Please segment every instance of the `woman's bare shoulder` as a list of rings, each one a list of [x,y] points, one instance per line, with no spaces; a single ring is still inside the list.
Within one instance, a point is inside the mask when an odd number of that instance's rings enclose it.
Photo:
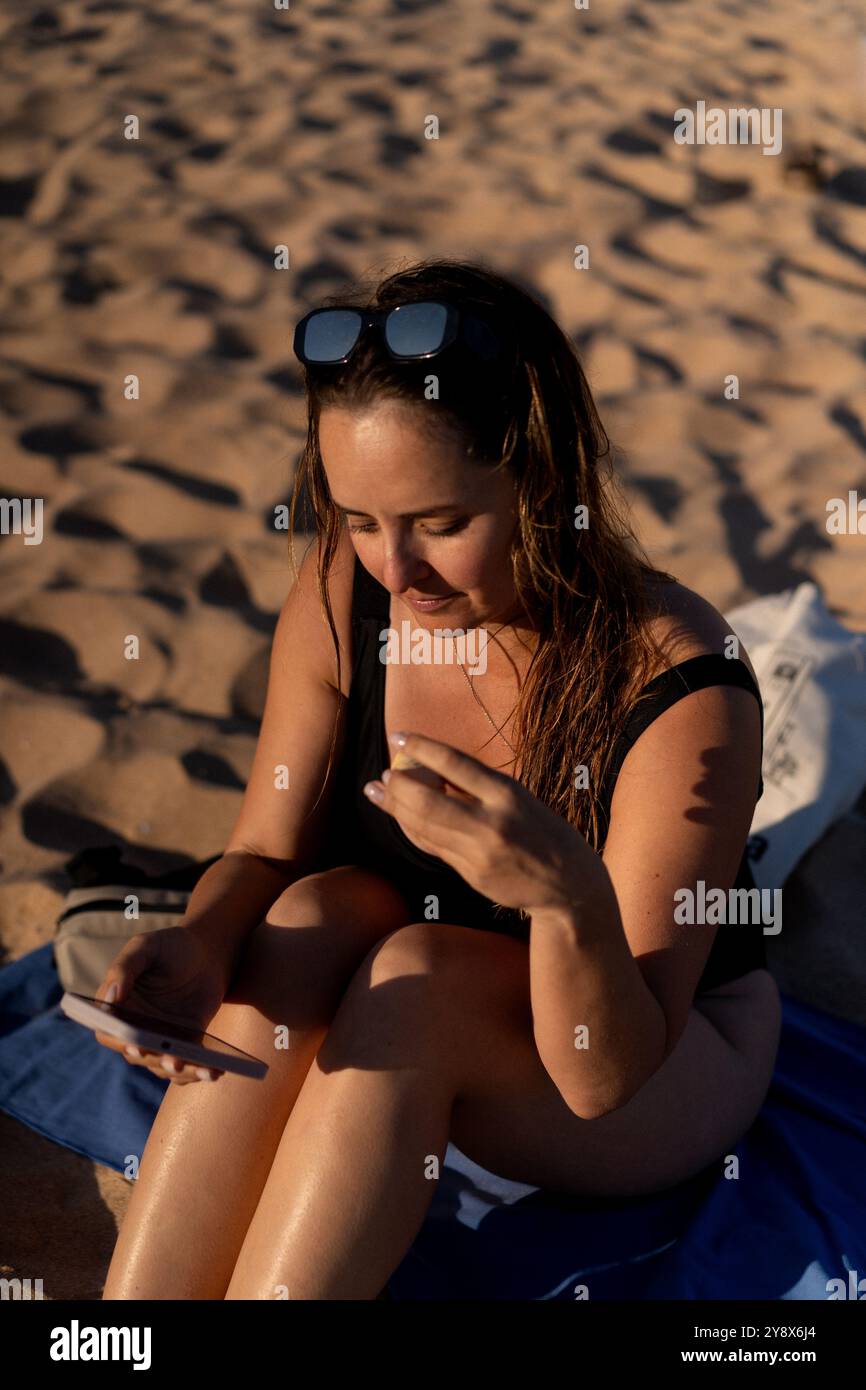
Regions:
[[[707,599],[678,582],[652,585],[652,615],[647,625],[649,634],[659,646],[663,655],[655,661],[648,679],[672,666],[696,656],[711,653],[730,654],[730,638],[735,635],[729,622]],[[738,654],[756,680],[750,658],[742,641],[738,639]]]
[[[348,698],[351,679],[353,651],[352,636],[352,602],[355,565],[355,551],[347,532],[343,528],[334,554],[326,586],[340,648],[341,668],[339,689]],[[318,591],[317,574],[317,542],[314,536],[306,549],[295,581],[296,597],[300,598],[310,615],[309,639],[317,645],[316,666],[322,677],[333,689],[337,689],[337,666],[332,635]]]

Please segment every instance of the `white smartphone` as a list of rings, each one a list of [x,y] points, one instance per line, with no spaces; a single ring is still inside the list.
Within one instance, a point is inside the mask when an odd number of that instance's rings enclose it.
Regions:
[[[65,991],[60,1000],[61,1010],[70,1018],[95,1031],[103,1032],[146,1049],[175,1056],[181,1060],[257,1079],[264,1078],[268,1070],[267,1064],[220,1039],[197,1028],[137,1012],[121,1004],[116,1004]]]

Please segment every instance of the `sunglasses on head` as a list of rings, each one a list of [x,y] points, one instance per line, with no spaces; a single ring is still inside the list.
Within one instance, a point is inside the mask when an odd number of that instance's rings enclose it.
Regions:
[[[378,332],[388,353],[396,360],[413,361],[434,357],[455,343],[462,343],[485,362],[493,362],[504,350],[503,339],[485,318],[444,301],[433,300],[406,304],[380,310],[336,306],[314,309],[300,320],[295,329],[293,346],[295,354],[305,366],[322,366],[346,363],[365,332],[372,328]]]

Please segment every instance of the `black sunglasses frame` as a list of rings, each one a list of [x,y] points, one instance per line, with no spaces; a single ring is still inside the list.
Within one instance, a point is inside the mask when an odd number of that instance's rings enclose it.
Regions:
[[[407,362],[422,361],[434,358],[458,341],[467,344],[476,355],[488,362],[497,359],[503,352],[502,340],[492,325],[475,313],[461,309],[445,300],[436,299],[410,302],[379,310],[365,310],[353,305],[328,305],[311,310],[297,324],[294,332],[293,349],[296,356],[306,367],[323,369],[345,365],[357,348],[365,332],[374,327],[378,331],[382,345],[393,359]],[[385,331],[388,318],[401,309],[415,307],[421,304],[431,304],[447,310],[442,340],[436,348],[421,353],[409,354],[395,352],[388,344]],[[349,349],[342,357],[324,361],[307,358],[302,346],[307,324],[315,317],[332,311],[351,312],[357,315],[359,322],[357,336]]]

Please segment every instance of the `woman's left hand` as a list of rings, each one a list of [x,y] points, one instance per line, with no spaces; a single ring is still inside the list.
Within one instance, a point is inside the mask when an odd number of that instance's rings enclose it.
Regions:
[[[407,837],[421,850],[439,857],[457,871],[474,889],[504,907],[521,908],[530,912],[570,906],[578,900],[581,868],[591,850],[581,833],[527,790],[519,781],[448,745],[417,733],[408,733],[400,750],[420,764],[435,771],[450,785],[439,790],[413,777],[411,770],[392,771],[387,782],[368,782],[364,789],[377,788],[383,795],[374,803],[397,820]]]

